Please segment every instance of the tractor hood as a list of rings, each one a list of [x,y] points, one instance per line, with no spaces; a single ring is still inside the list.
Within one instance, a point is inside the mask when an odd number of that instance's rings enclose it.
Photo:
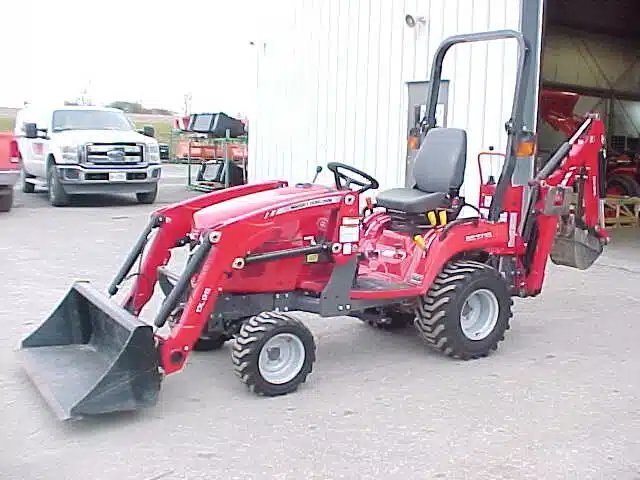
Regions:
[[[296,210],[300,210],[320,205],[325,205],[340,202],[343,193],[324,186],[307,184],[302,186],[295,186],[275,189],[238,197],[200,210],[193,215],[193,233],[198,233],[206,229],[240,220],[252,215],[259,214],[274,216]]]

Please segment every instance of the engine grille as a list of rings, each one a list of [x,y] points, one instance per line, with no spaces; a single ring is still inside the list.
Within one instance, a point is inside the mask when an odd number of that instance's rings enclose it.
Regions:
[[[98,165],[134,165],[144,163],[144,145],[135,143],[93,143],[85,145],[85,158],[87,163]]]

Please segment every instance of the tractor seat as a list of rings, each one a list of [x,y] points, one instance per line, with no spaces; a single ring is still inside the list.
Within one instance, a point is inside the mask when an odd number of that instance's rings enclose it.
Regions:
[[[463,182],[466,163],[467,137],[465,130],[450,128],[435,128],[428,131],[417,154],[413,170],[415,184],[414,188],[396,188],[384,191],[376,196],[376,205],[392,210],[415,214],[421,214],[431,210],[448,207],[449,199],[448,195],[459,190]]]

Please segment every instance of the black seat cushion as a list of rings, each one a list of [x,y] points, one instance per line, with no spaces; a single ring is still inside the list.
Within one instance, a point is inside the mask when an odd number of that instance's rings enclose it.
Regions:
[[[395,188],[381,192],[376,199],[377,205],[388,209],[418,214],[439,208],[446,208],[446,194],[442,192],[429,193],[423,192],[417,189],[405,188]]]
[[[466,163],[467,137],[465,130],[453,128],[436,128],[428,131],[425,137],[416,157],[413,172],[415,183],[414,188],[396,188],[378,193],[376,200],[377,205],[388,209],[411,213],[424,213],[430,210],[447,207],[449,202],[447,196],[452,191],[457,191],[463,183]]]

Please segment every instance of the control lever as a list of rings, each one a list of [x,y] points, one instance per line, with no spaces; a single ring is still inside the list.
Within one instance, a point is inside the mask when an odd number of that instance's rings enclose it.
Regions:
[[[316,169],[315,175],[311,183],[315,183],[317,179],[319,174],[321,173],[323,169],[322,166],[317,166]]]

